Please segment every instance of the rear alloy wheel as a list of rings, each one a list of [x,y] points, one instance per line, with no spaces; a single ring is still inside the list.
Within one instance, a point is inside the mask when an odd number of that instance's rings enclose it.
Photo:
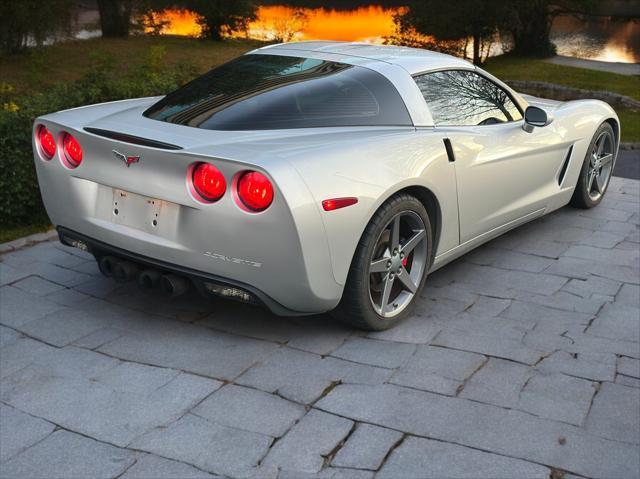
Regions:
[[[427,260],[427,252],[426,229],[419,215],[412,211],[404,211],[395,215],[379,236],[369,268],[369,287],[370,299],[376,313],[385,318],[391,318],[400,313],[411,303],[426,268]]]
[[[611,125],[607,123],[603,123],[596,132],[588,149],[575,191],[571,201],[572,206],[580,208],[592,208],[600,203],[607,189],[612,173],[614,164],[616,149],[616,142],[614,133]]]
[[[406,194],[400,194],[393,197],[379,209],[366,228],[354,257],[342,300],[336,312],[340,319],[360,328],[368,330],[384,330],[393,326],[409,314],[411,307],[423,286],[430,263],[432,247],[431,227],[427,213],[422,203],[415,198]]]

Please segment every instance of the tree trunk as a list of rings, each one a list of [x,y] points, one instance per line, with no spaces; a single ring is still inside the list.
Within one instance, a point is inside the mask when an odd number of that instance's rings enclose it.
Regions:
[[[474,33],[473,38],[473,63],[476,65],[481,65],[481,59],[480,50],[481,42],[481,38],[480,34],[476,33]]]
[[[522,56],[537,57],[551,56],[555,54],[555,47],[550,41],[551,15],[544,4],[528,12],[519,14],[519,25],[512,29],[512,33],[514,44],[513,52],[518,55]]]
[[[127,37],[129,34],[130,21],[132,6],[131,0],[97,0],[100,17],[100,24],[103,37]]]
[[[217,20],[205,19],[206,26],[203,32],[205,38],[214,41],[218,41],[222,40],[221,29],[222,27]]]

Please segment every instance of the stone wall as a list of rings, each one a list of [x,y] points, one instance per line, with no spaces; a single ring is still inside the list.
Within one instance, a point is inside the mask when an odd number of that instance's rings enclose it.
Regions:
[[[535,96],[557,100],[565,101],[581,99],[598,99],[607,102],[614,108],[619,107],[640,111],[640,101],[627,96],[611,92],[603,91],[597,91],[574,88],[546,82],[534,81],[507,80],[506,83],[517,91]]]

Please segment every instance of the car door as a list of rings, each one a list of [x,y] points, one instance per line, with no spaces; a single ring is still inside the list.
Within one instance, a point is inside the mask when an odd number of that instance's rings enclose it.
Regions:
[[[543,212],[551,196],[558,192],[557,175],[568,152],[553,124],[543,128],[535,128],[530,134],[523,129],[523,112],[507,91],[489,79],[472,70],[448,70],[429,73],[415,77],[433,117],[437,130],[450,142],[451,158],[455,163],[459,208],[460,242],[463,243],[508,224]]]

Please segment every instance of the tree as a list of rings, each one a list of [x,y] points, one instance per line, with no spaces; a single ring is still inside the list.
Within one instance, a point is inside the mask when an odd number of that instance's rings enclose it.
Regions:
[[[505,4],[506,8],[504,30],[511,34],[513,41],[513,52],[517,55],[539,57],[555,55],[555,47],[550,40],[550,32],[553,21],[557,16],[569,14],[580,15],[587,13],[597,5],[597,0],[513,0]]]
[[[139,15],[139,19],[148,19],[152,12],[163,10],[174,5],[173,0],[97,0],[98,7],[100,18],[100,24],[103,37],[128,37],[133,26],[139,31],[143,28],[139,23],[132,21],[134,15]],[[157,29],[161,28],[161,25],[151,25]]]
[[[72,16],[72,0],[51,0],[44,2],[33,0],[5,0],[0,2],[0,52],[15,53],[31,45],[41,46],[49,38],[65,33],[70,33]]]
[[[422,35],[434,36],[437,40],[466,42],[470,37],[473,42],[473,63],[478,64],[482,63],[482,50],[488,50],[486,43],[490,43],[495,36],[505,17],[504,3],[497,0],[458,0],[454,2],[450,2],[444,6],[440,0],[412,0],[408,2],[409,9],[406,14],[398,16],[397,19],[401,32],[407,32],[414,31]]]
[[[180,4],[186,8],[195,12],[201,16],[200,24],[203,28],[202,36],[212,40],[221,40],[223,33],[246,29],[248,22],[256,18],[256,6],[252,0],[183,0]]]
[[[286,17],[277,19],[274,23],[273,28],[274,33],[273,40],[277,42],[292,42],[298,34],[304,29],[308,22],[308,17],[304,10],[300,8],[296,8],[291,15]]]
[[[100,16],[100,24],[103,37],[128,37],[130,28],[132,12],[134,7],[134,0],[97,0],[98,8]]]

